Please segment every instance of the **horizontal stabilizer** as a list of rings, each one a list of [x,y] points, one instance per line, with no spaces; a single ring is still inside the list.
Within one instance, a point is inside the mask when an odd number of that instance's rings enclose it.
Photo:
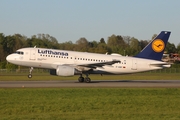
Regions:
[[[167,68],[171,67],[171,64],[169,64],[165,62],[158,62],[154,63],[151,63],[150,66],[156,67],[160,67]]]

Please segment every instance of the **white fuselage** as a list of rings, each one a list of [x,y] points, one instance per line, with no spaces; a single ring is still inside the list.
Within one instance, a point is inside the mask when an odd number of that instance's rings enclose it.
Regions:
[[[43,68],[51,69],[55,69],[60,65],[65,65],[72,66],[77,69],[82,71],[86,71],[90,68],[82,67],[80,65],[84,65],[101,63],[115,60],[119,60],[120,62],[110,65],[105,65],[101,67],[97,66],[94,70],[95,75],[96,73],[100,73],[119,74],[123,74],[139,72],[147,71],[152,70],[161,69],[165,67],[171,67],[164,62],[154,60],[138,58],[134,57],[129,57],[117,55],[112,55],[100,54],[83,52],[79,52],[63,50],[48,49],[40,48],[23,48],[18,50],[18,53],[14,53],[8,56],[7,59],[10,62],[17,65],[32,67]]]

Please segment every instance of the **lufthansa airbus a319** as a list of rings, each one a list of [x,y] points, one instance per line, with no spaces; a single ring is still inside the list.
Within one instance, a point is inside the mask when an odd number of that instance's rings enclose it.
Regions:
[[[93,53],[81,52],[62,50],[51,49],[39,48],[23,48],[18,50],[14,53],[7,56],[6,59],[9,62],[13,64],[30,67],[30,72],[28,76],[30,79],[32,76],[32,71],[34,67],[37,68],[41,68],[50,69],[50,75],[66,76],[81,75],[78,79],[79,82],[87,82],[87,83],[91,82],[91,79],[89,78],[89,74],[125,74],[141,72],[154,70],[166,68],[171,66],[171,65],[165,62],[161,61],[164,51],[171,32],[167,31],[162,31],[159,35],[146,46],[140,53],[135,56],[132,57],[122,56],[115,54],[108,55],[106,54],[101,54]],[[82,77],[84,73],[85,77]]]

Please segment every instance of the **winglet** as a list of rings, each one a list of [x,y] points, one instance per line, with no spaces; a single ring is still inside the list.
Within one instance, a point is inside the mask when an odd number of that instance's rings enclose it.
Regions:
[[[164,51],[165,48],[168,40],[171,33],[172,32],[167,31],[163,31],[158,35],[157,35],[155,39],[150,42],[140,53],[133,57],[135,57],[149,59],[157,60],[161,61]]]

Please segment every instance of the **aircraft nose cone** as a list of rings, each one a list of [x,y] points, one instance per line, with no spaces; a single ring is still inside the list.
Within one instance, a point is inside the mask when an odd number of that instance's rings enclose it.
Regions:
[[[9,63],[12,59],[12,56],[10,55],[9,54],[6,58],[6,59]]]

